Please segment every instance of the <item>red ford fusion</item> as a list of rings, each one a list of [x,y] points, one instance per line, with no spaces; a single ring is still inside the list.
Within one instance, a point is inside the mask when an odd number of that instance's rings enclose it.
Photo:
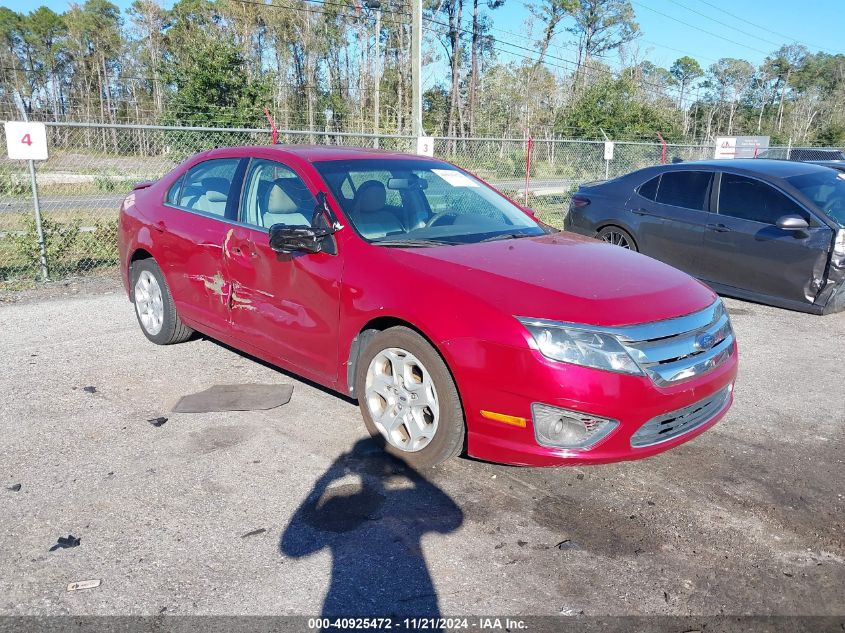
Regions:
[[[716,423],[731,406],[738,354],[730,321],[721,301],[709,288],[680,271],[637,253],[551,228],[477,178],[448,163],[420,156],[335,147],[268,146],[215,149],[196,155],[156,182],[138,184],[121,207],[119,241],[123,280],[144,335],[156,344],[186,341],[195,330],[358,400],[368,432],[383,436],[386,449],[416,466],[431,466],[459,454],[511,464],[543,466],[601,463],[644,458],[686,442]]]

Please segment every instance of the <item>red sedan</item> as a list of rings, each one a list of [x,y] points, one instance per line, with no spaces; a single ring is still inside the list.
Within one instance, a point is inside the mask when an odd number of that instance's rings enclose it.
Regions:
[[[737,368],[736,342],[721,300],[708,288],[682,272],[640,254],[550,228],[480,180],[449,163],[412,155],[335,147],[273,146],[214,149],[194,156],[155,183],[140,183],[122,204],[119,236],[123,281],[145,336],[158,345],[185,341],[195,330],[357,399],[369,433],[384,436],[386,449],[416,466],[434,465],[462,452],[478,458],[512,464],[544,466],[609,462],[650,456],[691,439],[717,422],[730,407]]]

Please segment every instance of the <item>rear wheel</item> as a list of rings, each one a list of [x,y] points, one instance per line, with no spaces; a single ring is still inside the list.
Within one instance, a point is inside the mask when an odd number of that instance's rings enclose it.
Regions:
[[[154,343],[161,345],[180,343],[188,339],[194,331],[184,324],[178,316],[172,296],[160,268],[153,259],[145,259],[134,262],[131,267],[132,290],[136,316],[143,332],[148,339]]]
[[[596,237],[601,240],[616,246],[634,251],[638,251],[637,246],[632,236],[628,232],[621,228],[616,226],[608,226],[603,228],[597,233]]]
[[[382,436],[385,441],[385,450],[415,467],[422,468],[433,466],[459,454],[463,448],[465,433],[464,416],[458,392],[447,366],[434,348],[419,334],[407,327],[394,327],[374,334],[367,342],[358,363],[356,381],[359,403],[366,427],[372,436]]]

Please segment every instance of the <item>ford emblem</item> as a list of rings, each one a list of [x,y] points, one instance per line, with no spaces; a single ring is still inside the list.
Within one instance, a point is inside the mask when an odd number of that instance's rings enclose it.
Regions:
[[[694,342],[694,346],[696,350],[702,351],[706,351],[710,349],[714,346],[716,341],[714,336],[710,334],[705,332],[697,335]]]

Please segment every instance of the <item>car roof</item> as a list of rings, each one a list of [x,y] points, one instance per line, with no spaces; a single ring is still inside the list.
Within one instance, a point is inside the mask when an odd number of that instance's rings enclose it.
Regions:
[[[821,172],[829,168],[820,165],[804,162],[773,159],[732,159],[730,160],[713,160],[693,161],[661,166],[661,171],[668,171],[674,169],[694,169],[704,167],[710,169],[727,170],[752,175],[764,175],[775,178],[787,178],[798,175]]]
[[[388,150],[345,146],[294,144],[278,144],[276,145],[257,145],[229,147],[225,148],[221,147],[215,149],[233,151],[242,156],[251,156],[258,152],[276,151],[287,156],[293,155],[310,162],[341,160],[358,160],[391,158],[396,159],[404,159],[435,160],[424,156]]]

